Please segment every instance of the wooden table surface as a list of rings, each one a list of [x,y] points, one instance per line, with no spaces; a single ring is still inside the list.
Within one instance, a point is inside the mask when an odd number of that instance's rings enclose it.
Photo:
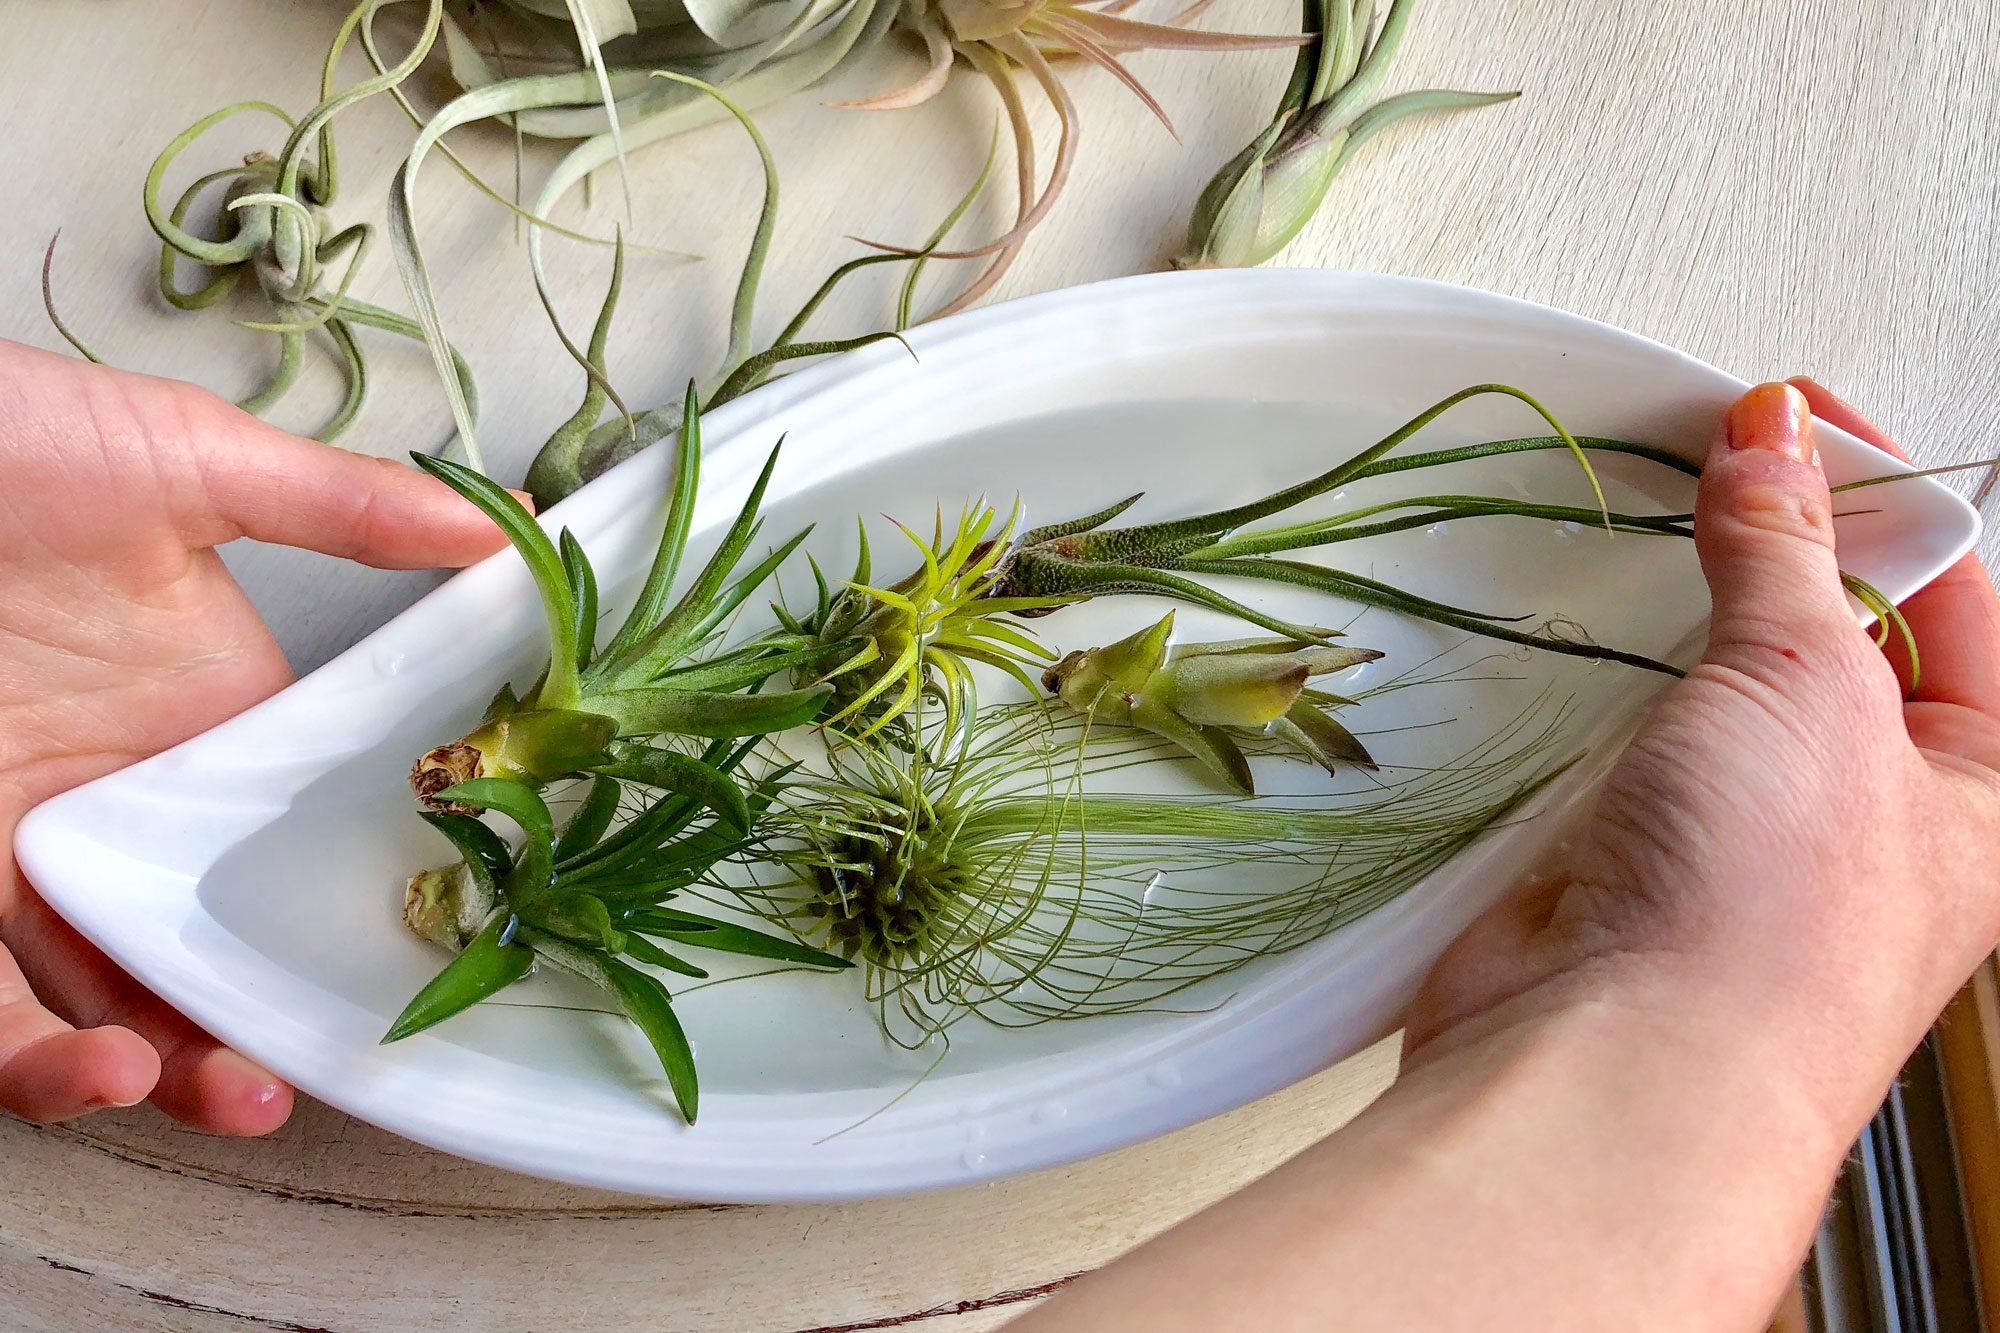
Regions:
[[[1863,405],[1930,462],[2000,454],[2000,143],[1991,132],[1991,89],[2000,83],[2000,11],[1988,0],[1922,0],[1899,8],[1845,0],[1599,0],[1422,0],[1389,86],[1521,87],[1517,104],[1387,136],[1357,158],[1286,262],[1407,273],[1492,288],[1626,326],[1748,377],[1809,372]],[[815,1207],[681,1208],[549,1185],[432,1154],[310,1102],[271,1140],[229,1143],[182,1132],[143,1108],[46,1130],[0,1120],[0,1325],[9,1330],[591,1330],[983,1329],[1264,1170],[1356,1113],[1394,1072],[1387,1044],[1278,1097],[1177,1135],[1071,1168],[919,1199]],[[138,206],[149,159],[181,127],[227,101],[260,96],[303,111],[344,1],[0,0],[1,335],[54,347],[35,289],[41,245],[59,224],[58,291],[67,316],[114,363],[244,393],[266,364],[262,344],[220,318],[174,313],[150,292],[154,246]],[[1267,115],[1288,57],[1157,54],[1132,61],[1177,119],[1178,144],[1105,76],[1073,77],[1086,128],[1070,193],[998,294],[1002,297],[1158,267],[1178,243],[1192,194]],[[995,108],[962,79],[928,108],[875,115],[825,109],[814,92],[760,118],[785,167],[785,208],[763,324],[772,328],[832,264],[857,252],[845,235],[918,236],[975,174]],[[713,257],[701,265],[635,254],[611,367],[633,402],[662,402],[719,355],[718,333],[756,197],[754,164],[738,132],[717,127],[635,158],[633,238]],[[580,379],[545,329],[508,219],[434,164],[419,203],[450,327],[484,378],[488,449],[509,478],[574,403]],[[429,587],[429,576],[372,574],[299,553],[246,549],[228,555],[303,670],[322,661]],[[446,418],[427,360],[414,348],[375,338],[373,404],[347,442],[384,455],[437,442]],[[370,102],[343,119],[341,219],[375,218],[409,132],[389,106]],[[603,252],[564,243],[551,247],[565,311],[580,322],[604,280]],[[1220,0],[1209,26],[1280,29],[1296,7],[1281,0]],[[336,378],[321,364],[276,419],[308,430],[334,401]],[[177,182],[259,145],[246,122],[197,145]],[[466,151],[498,180],[512,171],[504,136],[471,134]],[[401,306],[392,264],[379,252],[359,281],[361,295]],[[833,322],[879,319],[888,286],[861,284]],[[608,178],[584,219],[608,233],[622,208]]]

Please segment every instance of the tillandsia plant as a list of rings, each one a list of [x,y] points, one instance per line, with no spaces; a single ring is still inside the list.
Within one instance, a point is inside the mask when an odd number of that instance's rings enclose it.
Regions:
[[[1377,765],[1359,739],[1330,716],[1329,709],[1353,701],[1307,688],[1308,680],[1380,659],[1378,650],[1328,645],[1321,639],[1255,638],[1171,646],[1175,616],[1171,611],[1151,627],[1109,645],[1070,653],[1043,674],[1044,687],[1068,706],[1099,722],[1136,727],[1159,735],[1198,760],[1228,786],[1246,796],[1255,794],[1254,778],[1241,741],[1250,736],[1269,736],[1332,773],[1344,764],[1373,769]]]
[[[1479,93],[1442,90],[1412,91],[1372,102],[1406,29],[1414,0],[1392,0],[1379,30],[1372,31],[1377,0],[1304,0],[1304,28],[1315,40],[1300,53],[1271,125],[1212,177],[1195,204],[1187,244],[1174,261],[1175,267],[1255,266],[1272,258],[1304,228],[1325,200],[1335,176],[1365,140],[1408,116],[1491,105],[1519,97],[1519,92]]]
[[[973,724],[955,734],[936,728],[913,750],[875,741],[830,746],[822,762],[794,772],[764,818],[759,849],[748,858],[759,883],[735,892],[764,918],[861,965],[866,991],[892,1041],[915,1048],[969,1015],[1006,1027],[1157,1008],[1175,992],[1319,937],[1386,903],[1458,853],[1560,770],[1549,759],[1561,725],[1542,708],[1525,713],[1445,765],[1344,798],[1169,798],[1107,791],[1119,779],[1179,756],[1167,741],[1128,727],[1102,727],[1031,704],[981,708]]]
[[[462,859],[412,876],[406,891],[404,922],[418,935],[456,955],[410,1002],[383,1038],[387,1044],[425,1030],[500,992],[529,973],[540,960],[601,988],[645,1036],[659,1059],[680,1114],[691,1124],[698,1114],[698,1080],[694,1053],[663,980],[638,964],[696,980],[709,974],[677,951],[700,950],[828,969],[847,968],[848,961],[789,939],[685,909],[673,899],[708,876],[717,863],[747,848],[749,831],[771,799],[777,779],[760,784],[749,799],[722,803],[712,812],[688,795],[668,793],[646,799],[614,830],[627,794],[618,779],[600,776],[559,831],[549,807],[532,787],[502,778],[475,778],[442,793],[455,806],[501,813],[520,828],[518,851],[469,813],[430,813],[424,817],[455,846]],[[734,769],[749,747],[716,742],[700,762],[717,772]]]
[[[924,249],[913,255],[874,253],[837,265],[766,347],[756,351],[753,338],[757,299],[778,217],[779,175],[770,147],[750,117],[716,88],[697,85],[736,116],[757,152],[764,180],[763,202],[737,284],[722,367],[704,393],[704,409],[711,409],[761,385],[790,362],[847,351],[897,337],[908,325],[915,287],[925,262],[986,188],[997,147],[997,130],[982,171],[932,234]],[[536,452],[525,485],[541,507],[553,504],[613,465],[676,432],[682,419],[679,408],[660,407],[632,415],[612,392],[605,364],[606,341],[622,285],[624,246],[621,238],[616,244],[612,279],[586,350],[580,352],[570,340],[547,297],[536,261],[537,288],[559,337],[583,367],[588,381],[583,404]],[[887,263],[906,266],[894,328],[838,338],[806,336],[816,314],[846,280],[865,269]],[[410,211],[404,210],[405,225],[395,236],[420,310],[436,311]],[[435,348],[448,348],[441,326],[428,331]],[[617,418],[597,424],[608,404],[618,407]],[[682,76],[662,76],[682,83],[695,82]]]
[[[749,693],[773,676],[826,657],[826,649],[798,634],[769,634],[725,651],[715,651],[729,618],[811,531],[800,532],[748,568],[738,571],[762,524],[757,514],[779,454],[774,448],[720,546],[678,600],[668,604],[689,535],[702,458],[698,413],[691,386],[661,541],[634,605],[618,630],[599,647],[596,574],[580,544],[567,532],[552,540],[511,494],[462,465],[418,454],[415,461],[492,516],[529,567],[546,616],[551,649],[548,667],[524,698],[503,688],[476,729],[423,755],[412,768],[411,785],[421,801],[432,809],[450,809],[448,791],[478,778],[508,779],[538,788],[565,776],[594,773],[693,797],[718,809],[739,807],[743,797],[726,773],[670,748],[640,743],[644,737],[744,738],[784,730],[814,719],[832,691],[828,684],[775,693]]]
[[[394,91],[415,72],[444,19],[442,0],[428,0],[420,36],[405,57],[392,65],[379,63],[376,75],[344,89],[336,86],[340,57],[388,0],[363,0],[346,15],[324,60],[319,102],[300,120],[267,101],[240,101],[205,116],[174,137],[156,157],[145,180],[143,198],[147,218],[162,242],[158,279],[160,295],[176,308],[192,311],[214,307],[242,289],[247,275],[266,313],[241,324],[271,334],[277,343],[277,361],[265,385],[238,404],[257,414],[274,407],[297,381],[309,334],[324,333],[341,363],[346,385],[343,401],[314,434],[327,441],[341,434],[360,411],[367,389],[366,360],[354,330],[366,326],[414,339],[422,336],[413,320],[351,296],[350,286],[369,249],[373,231],[365,222],[335,229],[326,218],[339,190],[333,118],[366,98]],[[184,151],[223,122],[252,113],[282,122],[288,133],[276,153],[252,152],[242,164],[201,175],[169,205],[164,191],[167,174]],[[223,187],[215,234],[202,235],[190,229],[189,214],[212,187]],[[470,368],[455,352],[447,350],[445,368],[471,409],[476,399]],[[178,270],[186,260],[209,274],[196,288],[182,288]],[[331,267],[344,254],[348,258],[336,286],[326,285]],[[65,331],[79,351],[98,359]]]
[[[1286,553],[1465,518],[1513,516],[1556,522],[1601,524],[1610,532],[1691,536],[1690,516],[1622,514],[1608,510],[1587,454],[1601,450],[1636,456],[1691,475],[1699,469],[1666,451],[1606,438],[1572,436],[1536,399],[1509,385],[1485,384],[1462,389],[1425,409],[1399,428],[1319,475],[1244,504],[1188,517],[1122,527],[1106,526],[1143,497],[1136,494],[1095,514],[1027,531],[1002,563],[995,596],[1069,598],[1144,592],[1211,607],[1293,639],[1324,643],[1323,632],[1269,614],[1214,589],[1202,579],[1242,578],[1323,592],[1350,602],[1386,609],[1508,643],[1679,675],[1678,669],[1654,659],[1559,634],[1552,623],[1532,629],[1514,627],[1527,618],[1476,611],[1432,600],[1348,570],[1280,557]],[[1371,477],[1510,453],[1565,448],[1578,459],[1599,503],[1593,508],[1471,495],[1443,494],[1390,500],[1292,524],[1248,530],[1244,528]],[[1391,458],[1393,451],[1454,405],[1485,393],[1513,397],[1532,407],[1556,433]]]
[[[846,657],[830,676],[836,695],[826,726],[854,728],[864,740],[906,714],[927,692],[943,701],[947,733],[971,719],[978,702],[970,664],[980,663],[1000,670],[1032,692],[1028,673],[1054,657],[1033,635],[1003,619],[1006,615],[1052,611],[1070,598],[996,598],[992,594],[999,563],[1009,549],[1019,512],[998,527],[998,511],[982,503],[965,508],[948,539],[941,509],[930,541],[897,523],[921,557],[920,568],[892,585],[872,586],[873,564],[865,523],[857,523],[859,551],[851,579],[836,593],[814,561],[815,605],[804,617],[773,607],[785,629]]]
[[[546,217],[567,193],[630,149],[709,123],[725,112],[687,85],[649,84],[646,75],[663,69],[713,86],[735,105],[754,111],[844,69],[896,27],[911,32],[927,52],[925,73],[904,88],[840,105],[850,110],[915,107],[940,93],[959,60],[993,85],[1015,141],[1016,215],[1008,231],[980,247],[951,253],[956,258],[987,258],[985,269],[936,313],[963,309],[993,287],[1062,192],[1077,150],[1077,109],[1055,68],[1064,61],[1085,61],[1117,76],[1172,130],[1164,110],[1120,59],[1135,50],[1232,50],[1295,46],[1311,37],[1204,32],[1186,27],[1203,3],[1164,24],[1139,21],[1125,15],[1133,0],[1031,0],[1017,5],[989,0],[781,0],[777,3],[707,0],[687,5],[529,3],[515,5],[560,21],[566,8],[576,29],[562,45],[582,52],[585,66],[572,74],[507,74],[496,39],[483,43],[462,25],[447,22],[444,39],[454,77],[468,92],[459,102],[495,108],[481,114],[510,114],[521,132],[555,138],[583,138],[544,183],[533,210]],[[1033,127],[1016,78],[1024,72],[1046,96],[1061,123],[1059,141],[1046,182],[1040,179]],[[585,24],[582,8],[600,12],[594,27]]]

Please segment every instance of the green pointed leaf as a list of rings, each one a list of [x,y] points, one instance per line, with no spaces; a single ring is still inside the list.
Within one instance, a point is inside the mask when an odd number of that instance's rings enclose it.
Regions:
[[[815,721],[833,690],[829,684],[808,689],[770,694],[720,694],[664,688],[622,690],[596,695],[591,700],[592,708],[616,719],[621,735],[679,734],[716,738],[768,735]]]
[[[1271,732],[1296,746],[1331,773],[1344,763],[1374,770],[1379,766],[1361,741],[1339,723],[1308,701],[1301,700],[1290,709],[1284,718],[1273,724]]]
[[[593,781],[585,798],[554,842],[553,855],[557,865],[597,845],[615,816],[622,794],[621,784],[615,778],[600,776]]]
[[[853,967],[852,961],[787,938],[766,934],[735,923],[722,922],[669,908],[657,907],[636,912],[627,922],[629,929],[703,949],[838,970]]]
[[[571,595],[577,670],[581,671],[589,665],[595,643],[598,599],[598,589],[594,570],[581,545],[566,527],[560,534],[559,550]]]
[[[421,811],[419,816],[448,838],[461,854],[470,870],[489,892],[494,892],[497,881],[511,869],[513,856],[505,841],[487,825],[470,816]]]
[[[739,831],[748,830],[751,817],[748,803],[740,788],[728,775],[710,765],[677,752],[645,746],[625,745],[618,747],[611,762],[596,770],[608,776],[692,797]]]
[[[603,964],[612,992],[632,1021],[644,1032],[660,1061],[682,1116],[692,1126],[698,1113],[698,1081],[693,1051],[672,1007],[670,994],[661,982],[614,958]]]
[[[518,500],[502,487],[461,464],[413,452],[412,458],[421,469],[441,480],[492,518],[526,563],[538,589],[545,612],[551,643],[551,660],[548,675],[535,697],[536,704],[548,707],[569,707],[577,697],[576,613],[568,573],[554,543]]]
[[[383,1045],[398,1041],[452,1017],[525,976],[533,964],[533,951],[518,944],[499,944],[509,918],[504,911],[487,923],[466,947],[411,1000],[383,1037]]]
[[[1132,722],[1169,740],[1200,761],[1233,789],[1245,796],[1254,795],[1254,779],[1247,759],[1238,745],[1218,727],[1191,724],[1168,709],[1143,698],[1132,714]]]
[[[702,447],[698,403],[695,384],[690,380],[685,393],[682,422],[677,444],[677,468],[669,495],[665,525],[651,567],[634,606],[603,655],[608,662],[620,659],[648,633],[661,617],[684,554],[698,491]]]
[[[710,975],[707,971],[672,954],[655,944],[637,935],[627,935],[621,952],[632,959],[682,975],[703,980]]]

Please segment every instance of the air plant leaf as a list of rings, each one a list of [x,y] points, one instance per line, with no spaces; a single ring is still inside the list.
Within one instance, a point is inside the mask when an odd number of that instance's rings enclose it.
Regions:
[[[1370,40],[1344,0],[1305,0],[1306,32],[1318,40],[1302,53],[1270,125],[1210,179],[1194,206],[1186,248],[1173,260],[1176,267],[1254,266],[1272,259],[1322,207],[1335,177],[1362,142],[1397,121],[1413,115],[1493,105],[1519,96],[1518,92],[1484,93],[1431,90],[1402,94],[1368,107],[1402,38],[1414,0],[1393,0],[1380,28]]]
[[[673,1008],[668,990],[656,979],[612,958],[602,964],[610,989],[629,1018],[644,1033],[660,1062],[681,1114],[690,1126],[695,1123],[698,1111],[698,1083],[693,1050]]]
[[[593,780],[585,798],[560,832],[554,843],[553,854],[558,864],[595,847],[608,830],[618,810],[623,791],[622,785],[614,778],[600,775]]]
[[[1147,629],[1104,647],[1073,652],[1043,674],[1044,688],[1094,723],[1136,727],[1160,735],[1205,764],[1234,790],[1254,795],[1254,778],[1239,740],[1254,734],[1272,736],[1330,770],[1340,761],[1373,765],[1366,751],[1323,711],[1330,706],[1306,695],[1307,680],[1378,659],[1382,654],[1372,649],[1332,647],[1301,639],[1245,640],[1168,647],[1175,615],[1171,612]]]
[[[422,469],[441,480],[492,518],[527,565],[536,585],[546,616],[552,648],[549,673],[531,698],[532,706],[571,707],[578,698],[578,626],[569,573],[555,544],[516,497],[470,467],[444,459],[413,453],[412,460]]]
[[[831,686],[819,685],[797,690],[765,694],[720,694],[664,688],[650,688],[607,692],[593,696],[593,705],[616,720],[623,735],[677,734],[719,738],[765,735],[815,721],[833,691]]]
[[[626,922],[628,930],[722,952],[837,970],[853,967],[852,961],[797,942],[732,923],[721,922],[668,908],[651,908],[634,913]]]
[[[396,1042],[452,1017],[525,976],[534,964],[533,951],[517,944],[499,942],[509,924],[503,912],[487,924],[407,1005],[382,1038],[383,1044]]]
[[[1262,554],[1329,545],[1361,535],[1413,526],[1407,514],[1372,527],[1360,521],[1410,503],[1429,505],[1429,522],[1469,516],[1503,514],[1567,522],[1578,516],[1576,508],[1471,496],[1437,496],[1377,505],[1274,529],[1249,527],[1366,477],[1407,470],[1392,453],[1449,408],[1480,394],[1502,394],[1529,405],[1555,429],[1555,438],[1505,440],[1419,455],[1428,467],[1541,448],[1562,447],[1578,460],[1597,503],[1593,513],[1606,529],[1686,536],[1686,515],[1613,515],[1588,456],[1598,447],[1646,458],[1659,451],[1615,442],[1587,445],[1569,433],[1539,400],[1512,386],[1482,383],[1453,393],[1321,474],[1243,504],[1202,514],[1123,527],[1104,525],[1128,505],[1030,532],[1007,556],[989,594],[998,598],[1152,593],[1221,610],[1280,634],[1323,642],[1324,633],[1288,622],[1226,595],[1196,578],[1237,577],[1307,588],[1515,644],[1679,675],[1671,664],[1554,632],[1553,624],[1534,631],[1511,629],[1503,622],[1529,619],[1451,606],[1348,571]]]
[[[485,878],[489,888],[511,868],[513,856],[503,839],[489,827],[475,818],[461,814],[423,811],[420,817],[449,839],[475,873]]]
[[[741,789],[727,774],[712,766],[677,752],[644,746],[621,744],[614,749],[612,760],[595,771],[624,781],[689,796],[716,812],[727,824],[739,831],[748,831],[751,821],[749,805]]]

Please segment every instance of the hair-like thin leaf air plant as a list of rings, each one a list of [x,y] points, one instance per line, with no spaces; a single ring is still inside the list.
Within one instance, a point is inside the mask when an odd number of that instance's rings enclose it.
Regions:
[[[1561,724],[1528,711],[1439,767],[1377,777],[1350,799],[1143,796],[1104,791],[1115,776],[1178,754],[1159,736],[1026,705],[981,709],[972,724],[955,732],[943,727],[905,747],[873,743],[834,746],[790,776],[761,825],[764,838],[747,863],[766,875],[729,895],[772,922],[862,965],[865,989],[892,1041],[916,1048],[970,1015],[1003,1027],[1151,1009],[1186,988],[1319,937],[1390,900],[1458,853],[1563,768],[1550,762]]]

